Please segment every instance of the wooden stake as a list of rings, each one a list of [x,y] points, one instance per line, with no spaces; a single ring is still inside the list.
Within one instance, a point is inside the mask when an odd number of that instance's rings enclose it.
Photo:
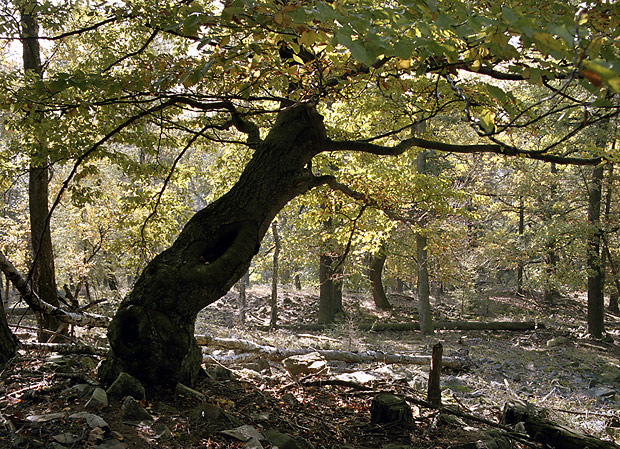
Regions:
[[[440,378],[442,363],[442,357],[443,349],[441,341],[433,346],[432,352],[431,365],[429,373],[428,387],[427,400],[432,406],[437,408],[441,406],[441,397]]]

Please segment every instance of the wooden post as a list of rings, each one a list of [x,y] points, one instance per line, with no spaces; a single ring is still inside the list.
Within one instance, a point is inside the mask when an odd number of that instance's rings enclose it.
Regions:
[[[441,341],[433,346],[432,352],[431,365],[429,373],[427,401],[435,407],[439,408],[441,405],[441,396],[440,379],[442,363],[442,357],[443,349]]]

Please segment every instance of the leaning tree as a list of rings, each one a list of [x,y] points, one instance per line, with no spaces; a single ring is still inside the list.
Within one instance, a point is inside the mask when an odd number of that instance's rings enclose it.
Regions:
[[[193,336],[195,318],[202,309],[220,298],[247,270],[274,216],[293,198],[324,184],[372,207],[379,203],[342,183],[334,169],[327,173],[313,165],[313,158],[347,151],[394,157],[414,148],[459,153],[489,152],[563,164],[596,165],[611,157],[601,149],[574,144],[583,129],[616,118],[620,83],[617,39],[620,7],[612,3],[577,8],[564,1],[541,2],[409,0],[390,2],[232,0],[224,2],[135,0],[131,2],[106,4],[94,11],[77,0],[68,6],[30,1],[45,33],[38,37],[58,50],[49,54],[71,56],[46,65],[48,72],[19,81],[3,75],[0,84],[12,85],[0,102],[17,115],[36,109],[43,109],[51,161],[70,163],[71,170],[51,211],[65,192],[83,174],[82,167],[101,157],[117,160],[120,147],[158,144],[144,135],[185,135],[170,169],[190,150],[224,142],[246,146],[253,154],[233,188],[190,218],[174,243],[148,264],[112,319],[108,333],[111,349],[100,373],[107,380],[124,370],[150,384],[192,383],[199,370],[202,356]],[[458,111],[460,138],[449,142],[441,134],[435,140],[412,136],[412,129],[429,118]],[[521,84],[539,86],[536,98],[524,98],[515,92]],[[7,20],[0,29],[11,33],[12,22]]]

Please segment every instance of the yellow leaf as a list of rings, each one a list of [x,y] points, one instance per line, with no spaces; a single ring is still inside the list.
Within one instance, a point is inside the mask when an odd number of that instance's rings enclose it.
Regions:
[[[495,113],[488,109],[484,109],[480,117],[480,125],[485,132],[489,134],[495,131]]]
[[[410,69],[411,65],[411,59],[399,59],[397,65],[398,68],[401,69]]]

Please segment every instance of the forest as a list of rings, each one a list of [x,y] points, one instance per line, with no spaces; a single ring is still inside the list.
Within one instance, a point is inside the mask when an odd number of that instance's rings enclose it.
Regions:
[[[620,4],[614,1],[360,0],[4,0],[0,10],[0,447],[30,448],[229,447],[260,448],[617,448],[620,440],[620,181],[617,173],[620,102]]]

